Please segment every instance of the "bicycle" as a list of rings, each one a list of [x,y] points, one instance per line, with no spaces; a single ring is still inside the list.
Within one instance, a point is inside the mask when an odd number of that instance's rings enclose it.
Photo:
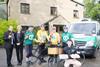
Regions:
[[[85,54],[83,53],[77,52],[77,55],[78,57],[75,58],[73,55],[73,59],[77,60],[81,62],[81,66],[84,64],[85,60]],[[59,55],[59,58],[63,60],[59,62],[59,64],[62,63],[63,65],[63,67],[64,67],[65,60],[68,59],[68,55],[66,54],[61,54],[63,55]],[[80,59],[80,58],[78,55],[82,55],[83,59],[84,60]],[[73,64],[70,64],[69,67],[73,67]],[[58,66],[59,66],[59,65],[58,64]]]
[[[62,53],[62,48],[57,46],[55,46],[57,47],[53,46],[54,47],[50,46],[48,48],[48,53],[49,57],[48,62],[48,67],[58,67],[58,63],[59,59],[58,55]]]
[[[47,50],[47,47],[44,47],[46,48],[42,50],[40,54],[39,49],[39,45],[37,46],[33,46],[32,55],[33,53],[32,57],[33,57],[32,63],[33,61],[33,65],[37,63],[39,64],[43,63],[41,61],[41,58],[40,58],[43,52]],[[46,54],[45,57],[47,56]],[[39,62],[38,63],[38,61],[39,61]]]

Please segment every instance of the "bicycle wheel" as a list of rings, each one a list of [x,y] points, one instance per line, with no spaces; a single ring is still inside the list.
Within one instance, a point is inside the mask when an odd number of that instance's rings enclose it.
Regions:
[[[81,58],[77,59],[81,62],[82,66],[85,62],[85,55],[86,54],[82,53],[80,54]]]
[[[53,63],[52,60],[53,62],[53,58],[51,57],[49,57],[48,62],[48,67],[52,67]]]
[[[39,54],[38,51],[38,45],[37,47],[33,47],[32,54],[33,54],[32,57],[33,57],[32,60],[33,64],[37,63]]]
[[[59,59],[57,63],[57,67],[64,67],[64,64],[65,60],[63,59]]]
[[[48,60],[48,67],[57,67],[58,66],[57,59],[56,57],[50,57]]]

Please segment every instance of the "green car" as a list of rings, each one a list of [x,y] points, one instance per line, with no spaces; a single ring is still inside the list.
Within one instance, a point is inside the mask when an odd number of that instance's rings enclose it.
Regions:
[[[73,35],[74,44],[76,48],[79,52],[86,54],[84,55],[88,55],[94,57],[95,57],[96,52],[97,50],[100,46],[100,24],[96,21],[90,21],[86,20],[88,21],[82,21],[76,22],[72,24],[71,25],[69,29],[69,33],[70,31]]]

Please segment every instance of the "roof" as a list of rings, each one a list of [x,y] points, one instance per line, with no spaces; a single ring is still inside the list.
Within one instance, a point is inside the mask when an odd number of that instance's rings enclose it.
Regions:
[[[78,4],[82,6],[83,6],[85,5],[77,1],[74,0],[70,0],[73,2]]]
[[[63,17],[64,16],[59,15],[59,16],[50,22],[51,23],[55,25],[65,25],[71,22],[68,21],[68,20]]]

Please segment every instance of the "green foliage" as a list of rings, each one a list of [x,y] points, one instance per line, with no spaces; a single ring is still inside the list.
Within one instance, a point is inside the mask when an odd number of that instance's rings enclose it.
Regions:
[[[0,0],[0,2],[4,2],[4,0]]]
[[[85,16],[91,18],[95,20],[100,19],[100,17],[96,17],[99,15],[100,15],[100,4],[99,3],[95,3],[95,0],[84,0],[85,6],[85,10],[86,8],[85,12]]]
[[[4,31],[5,33],[7,31],[9,26],[12,25],[14,27],[14,31],[16,31],[16,27],[17,25],[16,21],[12,20],[7,20],[9,21],[4,20],[0,20],[0,45],[3,45],[4,43],[4,38],[3,40],[4,35]]]

